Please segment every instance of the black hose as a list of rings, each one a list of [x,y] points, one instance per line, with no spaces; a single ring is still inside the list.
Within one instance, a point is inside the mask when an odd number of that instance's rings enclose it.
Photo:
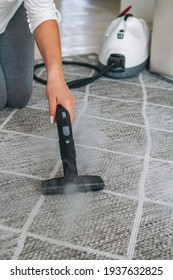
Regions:
[[[94,81],[100,77],[114,65],[115,65],[115,62],[113,62],[111,63],[102,70],[100,70],[100,68],[98,66],[86,63],[67,61],[63,61],[63,64],[66,65],[73,65],[82,66],[93,69],[99,73],[95,75],[96,76],[85,78],[79,79],[68,82],[67,83],[67,84],[70,89],[77,88],[84,86]],[[47,85],[47,80],[44,79],[39,77],[35,74],[35,70],[39,69],[40,68],[45,67],[45,64],[43,63],[39,63],[34,66],[34,74],[33,76],[34,80],[44,85]]]

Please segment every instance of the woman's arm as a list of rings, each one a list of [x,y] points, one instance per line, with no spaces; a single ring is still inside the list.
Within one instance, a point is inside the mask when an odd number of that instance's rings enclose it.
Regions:
[[[49,103],[49,113],[51,117],[51,121],[55,120],[56,110],[57,104],[60,104],[65,107],[68,111],[70,115],[72,123],[74,120],[74,112],[75,100],[65,82],[64,77],[62,66],[62,59],[60,39],[58,25],[56,20],[46,20],[39,25],[34,31],[34,36],[37,44],[46,66],[47,74],[47,95]]]

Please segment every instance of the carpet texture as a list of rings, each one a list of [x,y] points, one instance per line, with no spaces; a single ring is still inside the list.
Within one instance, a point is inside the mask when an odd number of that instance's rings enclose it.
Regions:
[[[100,175],[103,179],[106,186],[104,190],[96,193],[80,193],[69,195],[43,196],[40,190],[41,180],[63,175],[62,170],[56,125],[49,125],[48,104],[45,92],[45,87],[35,82],[32,96],[27,107],[20,110],[6,109],[0,112],[0,220],[0,259],[69,259],[95,259],[99,260],[106,259],[143,259],[147,260],[158,259],[173,259],[173,85],[154,76],[146,71],[131,79],[115,80],[104,77],[87,86],[72,91],[76,99],[76,118],[73,129],[76,147],[78,169],[79,175]],[[65,77],[68,81],[93,75],[94,71],[83,67],[69,66],[64,66]],[[65,58],[82,62],[97,63],[97,54],[91,54],[75,57]],[[37,71],[42,78],[46,76],[45,69],[41,69]]]

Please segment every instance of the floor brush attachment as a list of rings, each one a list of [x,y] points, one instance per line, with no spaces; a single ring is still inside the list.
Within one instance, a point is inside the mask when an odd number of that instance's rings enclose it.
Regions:
[[[57,106],[56,117],[57,124],[59,139],[59,143],[62,163],[63,165],[64,177],[50,179],[42,181],[41,190],[44,195],[67,194],[78,192],[98,191],[103,189],[105,185],[101,177],[99,176],[78,176],[77,166],[76,161],[76,155],[72,129],[71,125],[70,118],[68,111],[60,105]]]

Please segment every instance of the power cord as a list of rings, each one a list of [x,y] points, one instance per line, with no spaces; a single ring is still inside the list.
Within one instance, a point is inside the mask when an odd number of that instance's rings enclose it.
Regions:
[[[170,77],[165,75],[161,74],[151,71],[149,72],[158,78],[164,81],[171,83],[173,83],[173,78]]]

